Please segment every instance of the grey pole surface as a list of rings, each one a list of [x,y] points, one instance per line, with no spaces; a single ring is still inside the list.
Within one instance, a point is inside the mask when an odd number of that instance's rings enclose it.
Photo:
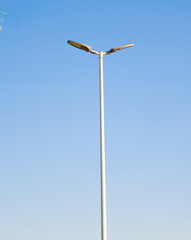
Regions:
[[[107,229],[106,210],[106,186],[105,167],[105,141],[104,122],[104,95],[103,76],[103,52],[99,52],[100,73],[100,138],[101,158],[101,202],[101,232],[102,240],[107,240]]]

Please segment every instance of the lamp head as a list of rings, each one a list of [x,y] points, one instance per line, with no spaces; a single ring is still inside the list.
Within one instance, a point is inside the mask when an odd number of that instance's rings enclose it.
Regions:
[[[134,46],[134,44],[129,44],[122,46],[113,48],[108,51],[107,54],[109,54],[117,51],[120,50]]]
[[[90,52],[92,48],[92,47],[81,43],[75,42],[70,40],[66,41],[71,45],[82,50],[87,51],[85,52]]]

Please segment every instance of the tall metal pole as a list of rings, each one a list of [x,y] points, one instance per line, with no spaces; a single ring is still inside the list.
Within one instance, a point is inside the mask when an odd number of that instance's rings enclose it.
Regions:
[[[68,43],[73,46],[80,49],[90,53],[99,55],[100,75],[100,138],[101,158],[100,166],[101,168],[101,240],[107,240],[107,229],[106,208],[106,189],[105,168],[105,144],[104,123],[104,98],[103,79],[103,55],[107,55],[117,51],[120,50],[133,46],[135,44],[130,44],[118,47],[113,48],[108,51],[104,52],[101,51],[99,52],[92,50],[92,47],[85,44],[80,43],[69,40],[68,39]]]
[[[100,136],[101,156],[101,240],[107,240],[107,230],[106,211],[106,188],[105,169],[105,143],[104,124],[104,98],[103,79],[103,52],[99,52],[100,72]]]

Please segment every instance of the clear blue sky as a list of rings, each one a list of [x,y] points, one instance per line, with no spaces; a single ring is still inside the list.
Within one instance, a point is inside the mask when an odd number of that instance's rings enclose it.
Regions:
[[[147,0],[90,1],[44,0],[38,1],[14,0],[1,0],[0,9],[8,14],[0,16],[4,19],[0,33],[0,186],[0,239],[5,240],[78,240],[96,240],[100,239],[99,115],[99,90],[98,57],[71,47],[66,43],[68,39],[89,44],[96,50],[105,50],[133,42],[136,46],[104,57],[105,117],[106,145],[108,234],[108,240],[124,239],[139,240],[191,240],[191,148],[191,72],[190,67],[191,43],[191,2],[187,0],[159,1]]]

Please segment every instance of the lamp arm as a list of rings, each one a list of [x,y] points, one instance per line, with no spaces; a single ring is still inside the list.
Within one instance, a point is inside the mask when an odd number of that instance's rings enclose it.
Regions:
[[[98,52],[94,50],[91,50],[89,51],[93,54],[95,54],[99,55],[99,52]]]

